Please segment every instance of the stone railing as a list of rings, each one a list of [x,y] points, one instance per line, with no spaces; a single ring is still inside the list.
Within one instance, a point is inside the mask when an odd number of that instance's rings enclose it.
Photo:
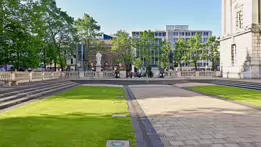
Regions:
[[[75,71],[77,72],[66,72],[65,75],[66,78],[73,78],[71,79],[75,78],[79,78],[79,72]]]
[[[71,76],[65,77],[66,73],[62,72],[0,72],[0,81],[8,83],[14,83],[14,81],[16,86],[19,83],[31,82],[35,81],[39,81],[55,79],[69,78],[73,77]]]
[[[196,76],[196,72],[194,71],[181,71],[181,77],[189,77]]]
[[[167,77],[178,77],[178,72],[170,71],[166,72],[164,72],[164,76]]]
[[[179,72],[178,70],[178,72],[174,71],[169,71],[171,72],[166,72],[164,73],[165,77],[173,78],[178,77],[221,77],[221,72],[219,71],[183,71]]]
[[[103,77],[110,78],[114,78],[115,76],[115,72],[113,71],[107,71],[103,72]]]
[[[0,72],[0,81],[7,81],[11,80],[11,73],[9,72]]]
[[[96,72],[89,71],[85,71],[87,72],[84,72],[84,77],[96,77]]]

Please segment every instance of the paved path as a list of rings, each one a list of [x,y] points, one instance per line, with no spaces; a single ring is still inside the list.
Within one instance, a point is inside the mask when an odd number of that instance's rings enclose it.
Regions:
[[[176,87],[166,86],[154,87],[156,86],[130,86],[132,91],[136,97],[141,107],[149,119],[166,147],[179,146],[196,147],[194,146],[207,147],[261,147],[261,111],[256,110],[243,106],[229,102],[205,96]]]

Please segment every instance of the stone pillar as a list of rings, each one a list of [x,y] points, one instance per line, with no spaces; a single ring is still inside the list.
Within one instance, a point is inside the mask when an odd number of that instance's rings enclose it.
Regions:
[[[199,77],[200,76],[199,71],[196,71],[195,73],[195,77]]]
[[[79,74],[79,78],[84,78],[84,72],[80,72]]]
[[[44,81],[44,72],[42,72],[42,81]]]
[[[29,82],[32,82],[33,80],[33,72],[29,72],[28,76],[29,74]]]

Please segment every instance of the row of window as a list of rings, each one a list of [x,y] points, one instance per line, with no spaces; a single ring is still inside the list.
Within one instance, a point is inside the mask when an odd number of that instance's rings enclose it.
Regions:
[[[200,67],[204,67],[209,65],[209,63],[197,63],[197,66]],[[182,63],[183,68],[184,67],[189,66],[189,64],[187,63]]]
[[[208,38],[203,38],[203,42],[206,43],[208,42]],[[179,38],[174,38],[174,42],[178,42]],[[187,41],[191,38],[183,38]]]
[[[209,32],[175,32],[174,31],[173,36],[196,36],[196,33],[200,34],[198,35],[209,36]],[[166,36],[166,32],[155,32],[155,36],[161,36],[165,37]],[[139,36],[140,34],[140,32],[133,32],[133,36]]]
[[[174,31],[173,36],[196,36],[196,33],[200,34],[198,35],[209,36],[209,32],[175,32]]]

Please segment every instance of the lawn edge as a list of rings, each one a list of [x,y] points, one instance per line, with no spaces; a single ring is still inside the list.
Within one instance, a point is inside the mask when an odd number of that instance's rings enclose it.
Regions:
[[[196,86],[193,86],[189,87],[179,87],[182,89],[186,90],[200,94],[204,95],[205,96],[209,96],[209,97],[225,101],[230,102],[236,104],[237,104],[251,108],[257,110],[261,111],[261,108],[259,107],[258,107],[248,104],[245,103],[232,100],[218,96],[213,95],[200,92],[189,89],[189,88],[194,87],[198,87]],[[230,87],[232,86],[223,86],[225,87]],[[222,86],[223,85],[216,85],[218,86]],[[232,87],[234,88],[239,88],[237,87]]]
[[[146,147],[144,146],[151,147],[164,147],[163,143],[159,136],[146,115],[139,104],[135,96],[132,92],[130,88],[128,86],[124,86],[124,88],[128,102],[129,109],[131,118],[133,123],[133,127],[135,128],[136,139],[136,143],[138,147]]]

